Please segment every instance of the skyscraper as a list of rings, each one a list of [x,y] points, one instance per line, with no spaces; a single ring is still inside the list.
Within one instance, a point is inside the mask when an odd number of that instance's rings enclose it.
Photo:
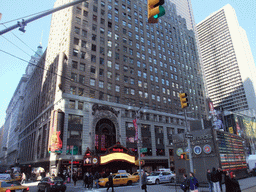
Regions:
[[[202,55],[207,94],[207,96],[212,100],[214,107],[218,107],[232,111],[241,111],[251,109],[256,109],[255,84],[255,66],[245,31],[239,25],[236,15],[235,10],[228,4],[208,17],[197,25],[197,30],[199,35],[199,39]]]
[[[137,155],[137,139],[142,143],[142,147],[146,149],[144,153],[145,165],[149,171],[162,166],[169,167],[173,164],[173,147],[172,134],[184,132],[185,125],[183,116],[179,114],[181,110],[179,96],[179,92],[187,93],[191,111],[189,120],[201,118],[205,112],[202,79],[200,72],[194,31],[188,29],[184,18],[176,14],[175,6],[169,2],[165,2],[168,8],[166,15],[159,20],[158,24],[153,25],[147,24],[147,5],[145,0],[134,1],[128,0],[89,0],[81,4],[57,12],[52,15],[51,27],[48,45],[44,60],[44,74],[37,72],[29,82],[30,87],[34,87],[38,93],[32,95],[31,89],[25,97],[26,102],[23,112],[24,118],[20,135],[20,144],[21,148],[20,159],[25,164],[32,161],[41,166],[51,161],[51,171],[58,167],[64,169],[70,167],[70,156],[72,152],[77,163],[74,168],[79,171],[81,167],[96,165],[101,170],[103,161],[96,159],[111,151],[131,151],[133,156]],[[115,166],[108,161],[106,167],[137,169],[133,166],[115,161]],[[70,0],[56,0],[55,7],[68,3]],[[36,150],[31,153],[24,153],[31,147]],[[126,147],[109,149],[113,145]],[[31,94],[35,103],[31,103]],[[62,123],[57,123],[60,117]],[[58,148],[57,152],[52,148]],[[39,82],[42,76],[41,85]]]

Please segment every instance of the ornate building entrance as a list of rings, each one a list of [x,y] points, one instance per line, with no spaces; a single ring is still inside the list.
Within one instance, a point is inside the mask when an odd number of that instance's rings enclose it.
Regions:
[[[106,151],[107,149],[115,144],[116,144],[116,130],[114,125],[112,121],[108,119],[104,118],[100,120],[99,120],[96,125],[95,140],[95,149],[97,153],[102,153]]]

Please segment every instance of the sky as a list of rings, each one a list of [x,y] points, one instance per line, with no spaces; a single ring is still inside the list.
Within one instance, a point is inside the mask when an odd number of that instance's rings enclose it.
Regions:
[[[44,51],[47,46],[50,26],[51,18],[51,14],[45,17],[30,23],[26,26],[26,32],[24,33],[16,29],[15,29],[0,36],[0,128],[4,123],[6,114],[6,110],[11,99],[23,74],[31,57],[36,50],[41,41]],[[194,16],[196,23],[200,22],[212,13],[218,10],[227,4],[229,4],[235,9],[240,26],[246,31],[255,62],[256,58],[256,5],[255,0],[248,0],[244,1],[238,0],[191,0],[193,9]],[[31,17],[25,17],[33,14],[53,8],[55,0],[35,0],[31,1],[27,0],[6,0],[1,2],[0,11],[2,14],[2,18],[0,21],[0,31],[10,26],[15,25],[17,22],[22,20],[18,18],[27,19]],[[3,51],[7,52],[26,61],[26,62],[5,53]]]

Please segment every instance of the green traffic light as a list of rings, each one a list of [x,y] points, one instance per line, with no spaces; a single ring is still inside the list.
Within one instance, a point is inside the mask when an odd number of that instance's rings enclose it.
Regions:
[[[159,8],[159,14],[152,16],[156,19],[164,15],[165,15],[165,11],[164,7],[160,5]]]

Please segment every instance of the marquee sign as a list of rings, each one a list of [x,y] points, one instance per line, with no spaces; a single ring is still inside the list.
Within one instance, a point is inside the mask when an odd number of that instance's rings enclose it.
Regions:
[[[126,161],[130,163],[135,164],[135,156],[130,155],[126,153],[116,152],[112,153],[111,153],[100,157],[100,164],[105,164],[111,162],[111,161],[122,160]]]

